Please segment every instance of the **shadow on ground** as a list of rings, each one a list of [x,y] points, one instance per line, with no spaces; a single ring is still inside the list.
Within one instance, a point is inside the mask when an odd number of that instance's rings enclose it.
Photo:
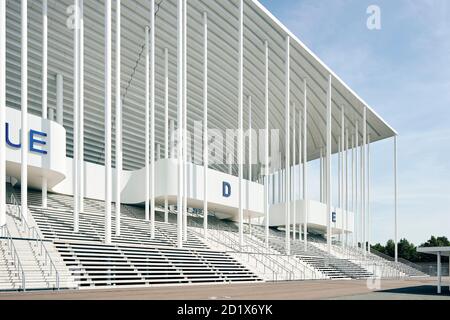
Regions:
[[[445,286],[442,287],[442,292],[441,294],[437,294],[437,288],[436,286],[428,285],[420,285],[422,286],[417,286],[398,288],[376,291],[378,293],[387,293],[407,295],[418,295],[427,296],[446,297],[450,297],[449,287]]]

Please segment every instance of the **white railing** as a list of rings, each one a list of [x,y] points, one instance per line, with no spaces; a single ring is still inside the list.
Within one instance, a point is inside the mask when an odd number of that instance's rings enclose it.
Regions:
[[[4,225],[0,227],[0,237],[4,239],[6,239],[8,248],[11,253],[12,260],[14,266],[17,271],[17,275],[22,284],[22,290],[26,292],[26,280],[24,270],[17,251],[10,233],[6,225]]]
[[[34,247],[39,248],[39,255],[44,257],[43,267],[48,266],[48,276],[55,275],[55,284],[54,288],[58,290],[60,289],[60,280],[59,273],[54,263],[48,250],[44,244],[44,242],[35,226],[30,227],[27,222],[22,212],[21,206],[14,193],[11,193],[10,199],[12,206],[13,210],[11,213],[16,217],[13,217],[17,227],[17,217],[20,221],[20,226],[30,242],[33,241],[36,243]]]

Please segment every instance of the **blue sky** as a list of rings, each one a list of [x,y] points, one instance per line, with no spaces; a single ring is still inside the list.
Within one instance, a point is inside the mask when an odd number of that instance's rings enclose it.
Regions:
[[[390,124],[399,132],[398,150],[399,184],[399,235],[419,244],[425,241],[432,235],[444,235],[450,237],[450,1],[445,0],[268,0],[260,1],[384,118]],[[393,217],[392,140],[377,143],[372,146],[372,189],[373,241],[383,242],[393,237]],[[381,10],[381,30],[370,31],[365,24],[369,16],[366,12],[369,5],[378,5]]]

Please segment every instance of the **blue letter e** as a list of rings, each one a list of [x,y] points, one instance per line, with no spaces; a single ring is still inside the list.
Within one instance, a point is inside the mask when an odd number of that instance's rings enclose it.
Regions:
[[[231,185],[227,182],[224,181],[223,184],[223,197],[227,198],[231,196]]]

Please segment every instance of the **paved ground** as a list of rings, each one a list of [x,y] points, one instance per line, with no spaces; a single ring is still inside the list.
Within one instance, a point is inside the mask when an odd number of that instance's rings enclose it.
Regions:
[[[236,300],[242,299],[257,300],[288,300],[311,299],[355,299],[359,300],[376,299],[450,299],[448,280],[441,296],[436,295],[435,279],[426,279],[396,280],[382,280],[380,283],[360,280],[349,280],[337,281],[333,280],[244,284],[209,285],[187,286],[170,286],[146,288],[131,288],[109,289],[48,292],[0,293],[0,300],[9,299],[56,299],[67,300],[76,299],[81,300],[118,299],[126,299],[143,300],[147,299],[166,300],[205,300],[209,299]]]

